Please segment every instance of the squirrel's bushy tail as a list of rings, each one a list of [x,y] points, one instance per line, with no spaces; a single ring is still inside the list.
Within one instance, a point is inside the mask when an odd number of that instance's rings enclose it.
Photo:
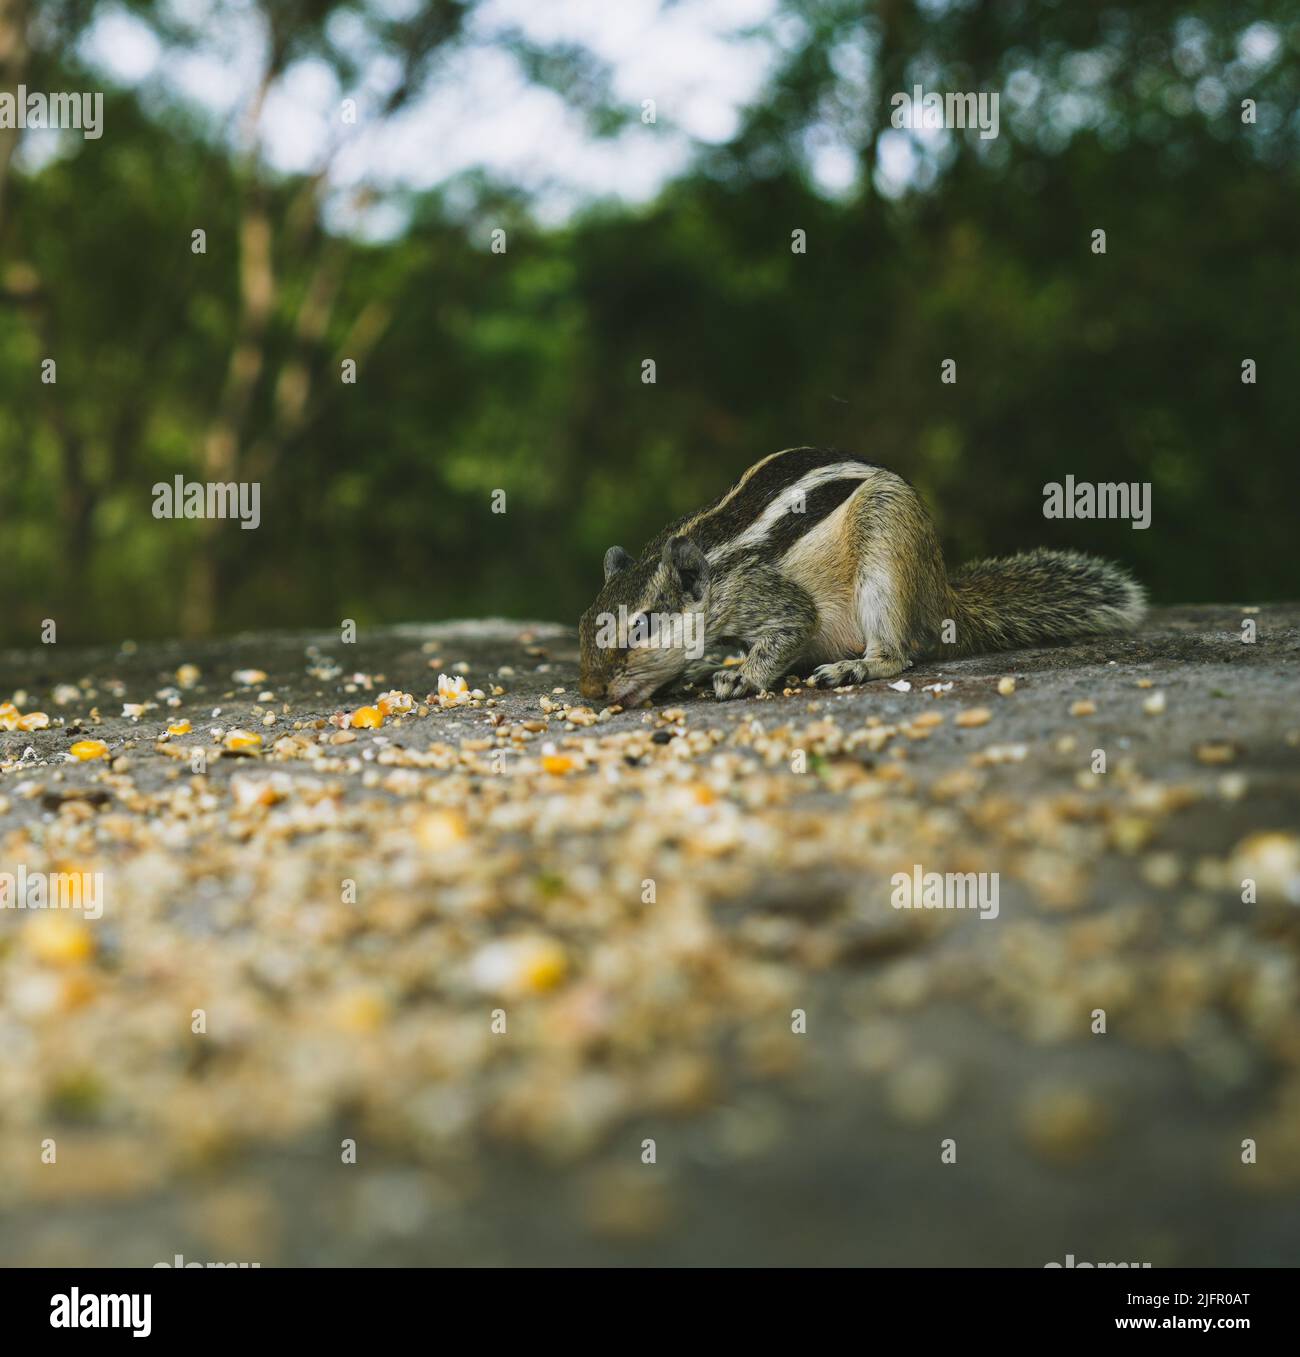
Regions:
[[[1140,621],[1146,609],[1145,590],[1121,567],[1106,560],[1071,551],[1038,549],[1004,558],[979,561],[966,566],[949,579],[956,625],[956,654],[975,654],[1067,640],[1128,629]]]

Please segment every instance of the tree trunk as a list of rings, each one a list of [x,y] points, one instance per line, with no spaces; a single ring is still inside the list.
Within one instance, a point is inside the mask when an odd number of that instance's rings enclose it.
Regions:
[[[27,38],[27,26],[29,14],[29,0],[0,0],[0,90],[16,92],[18,85],[23,82],[27,69],[29,53]],[[10,167],[21,133],[19,127],[0,128],[0,229],[4,222],[5,192]]]

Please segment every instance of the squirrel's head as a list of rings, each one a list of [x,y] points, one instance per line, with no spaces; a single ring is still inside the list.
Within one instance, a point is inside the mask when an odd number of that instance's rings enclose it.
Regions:
[[[636,561],[620,547],[610,547],[604,558],[605,584],[580,623],[581,672],[580,689],[584,697],[632,707],[681,674],[690,662],[704,654],[704,625],[709,589],[709,564],[702,550],[688,538],[676,535],[665,543],[661,554]]]

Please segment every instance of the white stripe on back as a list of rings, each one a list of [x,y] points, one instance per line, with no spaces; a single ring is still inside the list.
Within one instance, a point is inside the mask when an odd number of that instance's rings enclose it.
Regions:
[[[767,538],[775,524],[791,510],[794,504],[820,486],[832,481],[849,479],[864,480],[876,473],[877,469],[858,462],[844,462],[825,465],[814,469],[776,495],[757,518],[736,537],[708,552],[708,559],[712,562],[736,550],[755,546]]]

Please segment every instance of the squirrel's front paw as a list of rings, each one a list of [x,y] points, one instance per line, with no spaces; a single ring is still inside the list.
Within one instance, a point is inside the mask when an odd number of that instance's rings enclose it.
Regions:
[[[755,696],[760,690],[736,668],[729,668],[716,671],[712,679],[714,691],[719,700],[725,700]]]

